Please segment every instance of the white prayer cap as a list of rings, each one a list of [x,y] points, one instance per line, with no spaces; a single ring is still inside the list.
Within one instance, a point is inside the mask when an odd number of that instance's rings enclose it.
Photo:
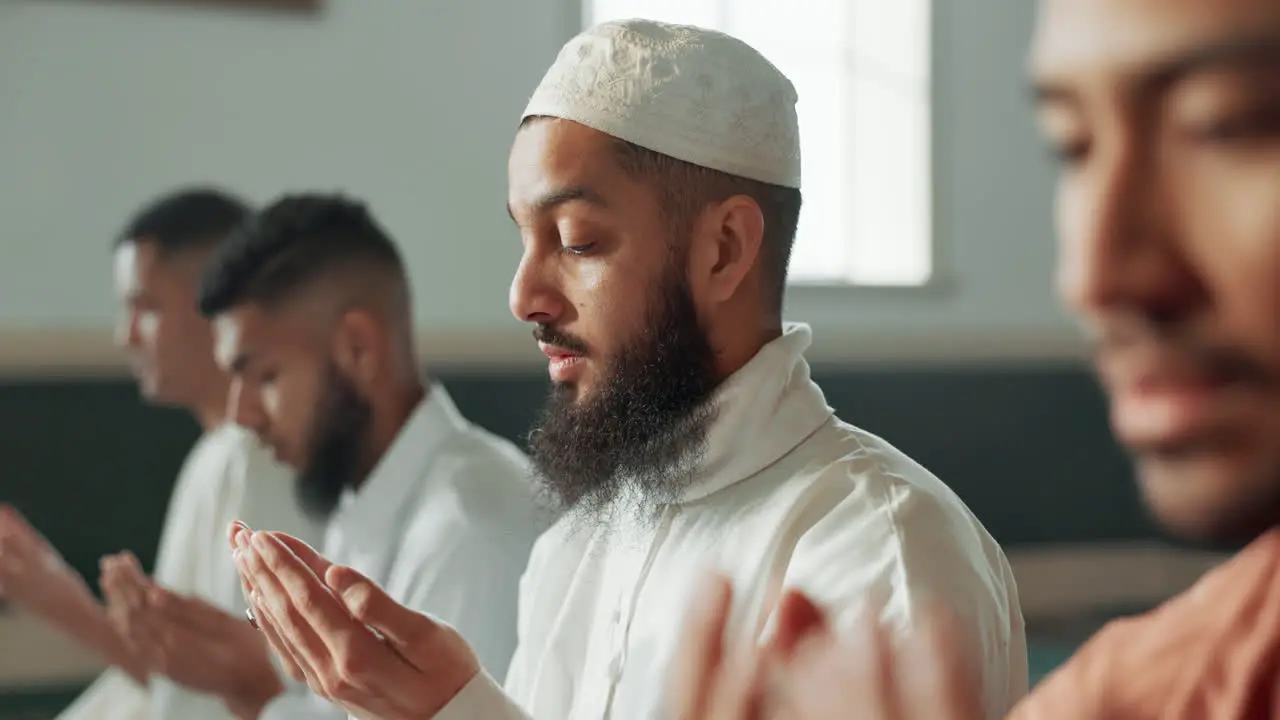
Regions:
[[[627,142],[700,166],[767,183],[799,189],[801,165],[795,89],[791,81],[754,48],[726,34],[697,27],[636,19],[599,24],[566,43],[533,95],[522,117],[547,116],[574,121]]]

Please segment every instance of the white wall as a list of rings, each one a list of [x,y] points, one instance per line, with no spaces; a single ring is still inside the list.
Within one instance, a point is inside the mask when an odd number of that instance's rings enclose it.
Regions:
[[[320,17],[291,17],[107,0],[0,0],[0,366],[111,362],[105,336],[112,320],[107,261],[108,240],[138,203],[172,185],[203,179],[227,184],[262,202],[284,189],[342,189],[367,199],[404,248],[418,293],[418,318],[431,358],[534,361],[527,331],[506,312],[507,283],[518,258],[518,240],[504,212],[506,154],[523,102],[575,24],[577,0],[330,0]],[[829,359],[1055,355],[1075,347],[1048,291],[1052,254],[1049,214],[1050,169],[1034,137],[1022,68],[1034,4],[968,0],[963,7],[937,2],[936,201],[941,285],[925,292],[810,290],[793,292],[788,314],[815,324],[818,356]]]

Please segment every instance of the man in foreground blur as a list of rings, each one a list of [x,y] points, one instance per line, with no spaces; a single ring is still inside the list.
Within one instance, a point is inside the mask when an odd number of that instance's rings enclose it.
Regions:
[[[1063,162],[1058,186],[1059,292],[1095,342],[1098,373],[1110,398],[1112,429],[1133,454],[1146,503],[1167,529],[1193,542],[1244,549],[1193,587],[1149,614],[1109,624],[1015,709],[1015,720],[1196,718],[1234,720],[1280,716],[1280,4],[1270,0],[1043,0],[1033,62],[1041,126]],[[784,661],[769,694],[807,705],[787,718],[858,716],[952,720],[975,717],[964,695],[964,661],[944,644],[923,636],[896,672],[866,658],[857,641],[835,640],[816,622],[806,624],[816,630],[800,660]],[[764,686],[712,656],[723,622],[714,610],[694,611],[684,652],[697,676],[679,695],[678,718],[737,718]],[[708,591],[708,607],[715,609],[722,584]],[[873,714],[876,697],[892,700]],[[911,706],[923,695],[933,706]]]
[[[663,670],[679,638],[680,611],[696,579],[712,564],[729,573],[741,596],[734,608],[734,640],[749,645],[789,624],[774,611],[784,587],[809,591],[841,626],[852,623],[868,596],[879,606],[875,621],[899,630],[913,626],[927,597],[943,598],[966,621],[967,660],[979,668],[984,706],[997,718],[1025,691],[1027,673],[1022,620],[1011,572],[999,547],[945,484],[889,444],[834,417],[804,358],[812,331],[781,320],[786,270],[801,205],[796,95],[791,83],[759,53],[735,38],[697,28],[630,20],[593,27],[566,45],[527,106],[510,155],[508,205],[524,246],[509,298],[514,316],[529,324],[549,361],[552,395],[529,444],[543,485],[568,514],[537,543],[521,586],[520,643],[503,688],[475,668],[467,632],[457,633],[395,604],[369,581],[276,534],[240,532],[236,539],[245,579],[273,619],[266,628],[278,653],[294,659],[315,688],[364,718],[653,717],[660,707]]]
[[[281,460],[296,468],[308,507],[327,518],[323,551],[375,580],[401,604],[450,624],[471,639],[479,664],[496,677],[504,674],[516,645],[518,581],[545,518],[536,505],[526,457],[511,444],[464,420],[442,384],[424,382],[415,347],[411,287],[399,250],[362,204],[338,196],[303,194],[284,197],[262,211],[251,225],[224,245],[209,266],[200,295],[200,309],[215,323],[217,362],[235,378],[231,392],[234,420],[257,434]],[[262,700],[245,718],[345,718],[345,712],[305,691]],[[254,608],[265,629],[287,620],[275,606]],[[297,680],[312,680],[283,658]]]
[[[195,305],[202,270],[212,252],[250,212],[244,202],[218,189],[183,189],[153,201],[133,218],[114,243],[115,286],[123,309],[117,340],[127,350],[144,399],[152,404],[187,408],[205,431],[184,462],[171,497],[158,552],[155,582],[171,591],[184,609],[195,615],[243,616],[244,602],[234,567],[222,551],[228,521],[249,516],[262,525],[316,537],[316,525],[305,518],[295,500],[288,470],[272,462],[251,434],[226,421],[228,378],[214,363],[212,330]],[[113,666],[60,717],[65,718],[183,718],[221,720],[231,717],[220,700],[203,692],[214,687],[278,686],[281,681],[262,640],[235,621],[212,627],[185,625],[161,636],[148,630],[142,595],[150,585],[131,553],[104,559],[101,582],[108,605],[102,606],[52,546],[11,508],[0,510],[0,581],[9,600],[81,641]],[[209,643],[226,649],[234,660],[220,663],[207,659],[177,682],[163,676],[195,648]]]

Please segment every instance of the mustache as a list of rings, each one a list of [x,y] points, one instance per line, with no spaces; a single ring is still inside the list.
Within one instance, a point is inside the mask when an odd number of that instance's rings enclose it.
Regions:
[[[1165,357],[1174,358],[1197,370],[1211,375],[1248,383],[1280,384],[1275,370],[1245,352],[1186,323],[1162,322],[1156,319],[1137,317],[1114,317],[1105,319],[1089,328],[1087,332],[1096,356],[1100,358],[1132,351],[1154,351]]]
[[[588,348],[585,342],[571,335],[546,324],[538,324],[534,329],[532,335],[537,342],[562,348],[571,352],[583,355],[588,354]]]

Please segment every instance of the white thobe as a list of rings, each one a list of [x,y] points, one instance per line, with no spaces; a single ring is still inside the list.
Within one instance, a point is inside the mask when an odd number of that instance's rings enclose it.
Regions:
[[[521,586],[520,641],[503,689],[482,672],[435,719],[448,720],[533,717],[539,720],[647,719],[660,717],[665,674],[693,588],[710,566],[730,575],[737,594],[728,632],[730,642],[760,641],[767,636],[774,606],[784,587],[802,589],[827,610],[837,629],[849,629],[868,602],[883,605],[882,621],[899,631],[908,629],[927,600],[943,600],[956,612],[968,636],[968,663],[980,670],[987,717],[1000,718],[1028,688],[1025,632],[1013,576],[1001,549],[956,495],[931,473],[883,440],[835,418],[802,355],[812,340],[808,326],[789,323],[781,337],[770,343],[716,392],[718,414],[709,430],[707,451],[694,481],[679,503],[658,509],[657,520],[616,519],[604,527],[583,530],[564,517],[537,542]]]
[[[450,624],[470,641],[487,672],[501,677],[515,649],[519,578],[527,564],[534,541],[547,526],[546,515],[536,506],[531,471],[526,456],[509,442],[465,421],[442,386],[436,383],[415,410],[359,491],[346,493],[326,530],[322,553],[334,563],[351,566],[385,589],[397,602]],[[346,718],[345,712],[314,695],[291,692],[271,702],[260,717],[265,720]]]
[[[322,525],[305,517],[295,496],[293,471],[275,462],[266,449],[246,430],[228,422],[204,434],[189,452],[171,494],[159,544],[154,579],[158,584],[181,593],[195,595],[236,616],[244,617],[245,604],[238,573],[231,558],[227,538],[228,525],[239,518],[256,528],[281,530],[311,540],[319,539]],[[90,688],[59,716],[59,720],[172,720],[232,720],[232,716],[219,699],[187,689],[161,676],[152,676],[148,690],[138,686],[124,673],[114,668],[103,673]]]

